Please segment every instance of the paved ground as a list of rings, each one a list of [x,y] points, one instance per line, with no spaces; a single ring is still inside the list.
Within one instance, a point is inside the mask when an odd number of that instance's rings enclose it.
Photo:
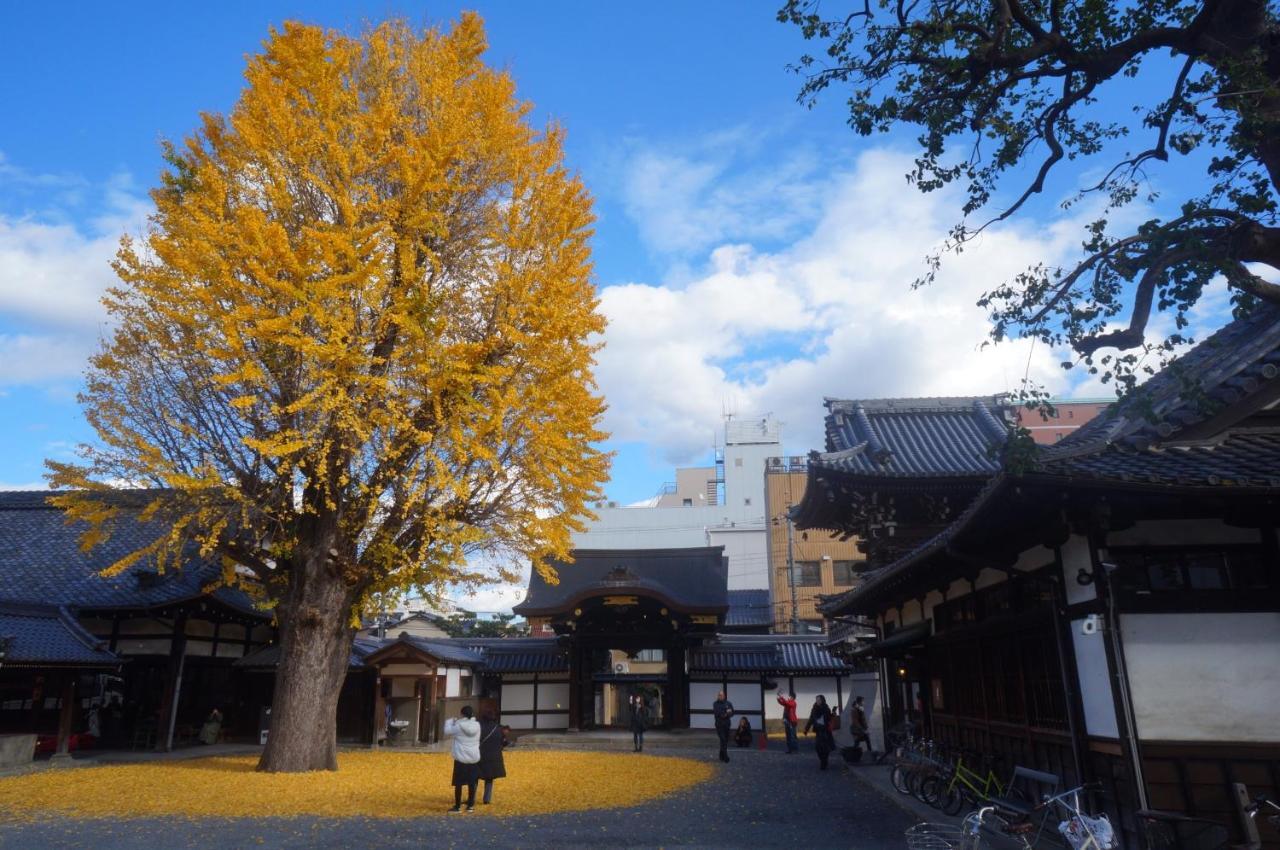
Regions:
[[[726,848],[767,847],[808,848],[833,847],[899,850],[905,847],[903,832],[915,819],[860,777],[859,773],[884,769],[859,767],[849,771],[833,762],[831,770],[820,773],[812,751],[790,756],[777,752],[737,752],[712,781],[683,794],[633,808],[530,817],[495,818],[483,813],[429,816],[405,821],[302,819],[75,821],[0,827],[0,848],[85,848],[89,850],[176,850],[183,848],[375,848],[381,850],[394,848],[673,847]],[[696,754],[686,750],[653,750],[657,753],[715,759],[715,753]],[[645,758],[636,757],[635,781],[644,782]],[[441,812],[451,803],[450,789],[441,788]],[[495,813],[501,810],[501,782],[497,783]]]

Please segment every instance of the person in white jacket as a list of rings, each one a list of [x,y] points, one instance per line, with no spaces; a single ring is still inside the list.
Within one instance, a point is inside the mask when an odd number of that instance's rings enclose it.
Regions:
[[[473,812],[477,787],[480,776],[480,724],[474,718],[471,706],[462,706],[461,717],[445,720],[444,731],[445,736],[453,736],[452,753],[454,761],[452,780],[455,802],[449,813],[456,813],[461,811],[463,785],[468,788],[466,812]]]

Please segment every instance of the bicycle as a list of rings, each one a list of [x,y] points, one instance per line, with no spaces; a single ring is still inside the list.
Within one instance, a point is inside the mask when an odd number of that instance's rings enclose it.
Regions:
[[[1047,818],[1056,812],[1066,817],[1058,825],[1072,850],[1115,850],[1120,846],[1106,816],[1095,817],[1087,814],[1079,806],[1079,792],[1099,786],[1081,786],[1062,793],[1046,797],[1029,812],[1016,812],[994,804],[985,806],[965,817],[960,824],[919,823],[912,826],[905,833],[908,850],[980,850],[982,833],[989,819],[1006,836],[1021,842],[1021,850],[1034,850],[1046,825]],[[1033,819],[1038,812],[1042,815],[1038,827]]]
[[[926,778],[935,774],[944,767],[944,762],[937,757],[939,747],[931,741],[916,742],[913,746],[899,748],[895,764],[890,774],[890,780],[896,790],[905,795],[911,795],[923,800],[920,793],[922,783]]]
[[[919,797],[925,802],[950,815],[957,815],[967,803],[979,806],[995,797],[1002,796],[1006,790],[1004,783],[1000,780],[990,760],[984,758],[986,770],[985,776],[973,770],[964,763],[965,755],[962,751],[953,763],[937,774],[922,781]]]

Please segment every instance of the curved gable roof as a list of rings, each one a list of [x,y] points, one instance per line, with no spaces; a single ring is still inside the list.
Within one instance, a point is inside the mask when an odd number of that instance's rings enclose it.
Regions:
[[[512,609],[515,613],[525,616],[546,616],[565,612],[584,599],[609,595],[644,595],[658,599],[675,610],[720,613],[728,611],[727,570],[722,546],[642,550],[575,550],[572,563],[552,562],[559,580],[557,584],[549,584],[536,569],[532,572],[526,598]]]

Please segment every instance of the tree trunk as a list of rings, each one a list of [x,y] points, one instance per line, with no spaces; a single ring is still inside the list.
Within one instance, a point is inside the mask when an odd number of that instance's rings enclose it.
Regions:
[[[288,592],[277,608],[281,653],[277,668],[269,736],[257,770],[269,772],[296,772],[337,769],[336,715],[339,696],[347,671],[354,632],[350,625],[351,592],[334,566],[324,556],[310,556],[291,570]]]

